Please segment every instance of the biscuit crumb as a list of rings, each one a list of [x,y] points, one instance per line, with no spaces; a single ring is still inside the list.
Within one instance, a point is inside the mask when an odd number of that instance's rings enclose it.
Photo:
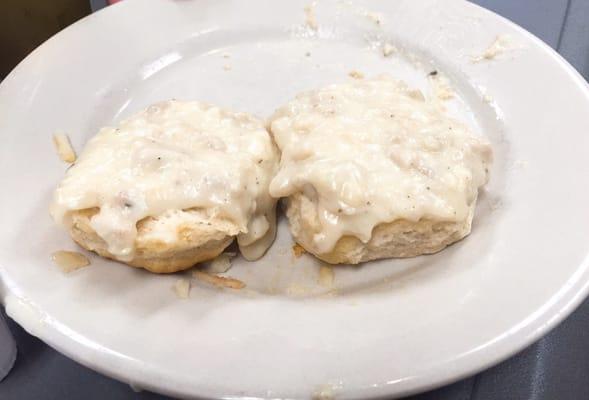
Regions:
[[[56,149],[58,155],[62,161],[69,163],[73,163],[77,160],[76,154],[67,135],[63,133],[55,133],[53,136],[53,142]]]
[[[334,280],[334,271],[332,266],[326,265],[321,265],[319,272],[318,282],[321,286],[325,287],[329,287],[333,286]]]
[[[232,56],[228,53],[223,53],[222,56],[223,58],[227,59],[231,57]]]
[[[306,25],[310,28],[314,30],[318,30],[318,25],[316,17],[315,10],[316,2],[312,2],[312,3],[305,6],[304,9],[306,20]]]
[[[220,276],[197,270],[193,272],[193,277],[203,282],[210,284],[214,286],[219,287],[234,289],[241,289],[246,287],[245,283],[239,280],[233,278],[225,277]]]
[[[364,76],[361,72],[354,70],[351,71],[347,74],[354,79],[363,79],[364,77]]]
[[[232,68],[232,66],[228,64],[225,64],[223,67],[224,70],[227,71],[231,70]]]
[[[313,392],[312,399],[313,400],[334,400],[335,398],[334,389],[332,385],[326,384],[327,385],[322,385],[316,388],[317,389]]]
[[[436,70],[434,75],[433,73],[428,74],[430,83],[432,87],[434,95],[440,100],[447,100],[451,99],[455,97],[455,93],[449,82],[448,78],[439,74]]]
[[[292,248],[293,253],[296,258],[300,258],[306,251],[302,246],[297,243],[293,245]]]
[[[423,94],[420,90],[411,90],[407,92],[408,96],[416,100],[423,101],[425,101],[425,98]]]
[[[70,273],[81,268],[89,265],[90,263],[89,259],[84,255],[78,252],[61,250],[53,253],[51,257],[54,263],[65,273]]]
[[[216,273],[225,273],[230,269],[232,265],[232,260],[231,262],[232,257],[235,257],[236,253],[222,253],[210,262],[207,267],[207,272],[218,274]]]
[[[395,53],[397,51],[395,47],[389,43],[384,43],[384,44],[382,47],[382,53],[384,57],[388,57]]]
[[[487,61],[495,59],[500,55],[506,52],[511,50],[515,50],[518,46],[514,46],[513,42],[510,36],[506,34],[502,34],[497,36],[493,43],[480,55],[474,56],[470,59],[474,63],[478,63],[483,61]]]
[[[375,12],[367,11],[366,13],[365,11],[365,16],[374,23],[378,26],[381,26],[383,22],[383,18],[382,14]]]
[[[177,297],[181,299],[185,299],[189,298],[190,288],[190,282],[186,279],[178,279],[175,283],[173,287],[173,289]]]

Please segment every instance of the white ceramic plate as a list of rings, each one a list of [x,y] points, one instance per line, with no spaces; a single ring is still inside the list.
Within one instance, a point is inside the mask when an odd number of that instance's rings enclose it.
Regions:
[[[566,317],[587,294],[589,233],[588,149],[589,92],[582,78],[552,50],[531,35],[494,14],[463,1],[321,1],[315,10],[319,31],[305,27],[304,1],[212,1],[128,0],[82,20],[51,39],[22,62],[0,86],[0,268],[3,300],[10,316],[36,336],[81,363],[136,386],[183,397],[307,398],[321,394],[344,398],[396,396],[441,385],[494,364],[526,346]],[[336,269],[334,287],[318,285],[318,263],[310,257],[293,258],[287,227],[282,219],[277,242],[265,258],[252,264],[238,259],[230,274],[248,283],[244,291],[217,291],[195,283],[189,300],[180,301],[170,289],[178,276],[157,276],[91,256],[92,266],[66,276],[50,263],[50,254],[57,249],[76,249],[64,231],[53,225],[47,211],[52,191],[66,169],[52,150],[51,134],[58,129],[67,131],[78,150],[101,126],[113,123],[155,101],[169,98],[198,99],[264,116],[301,90],[347,79],[348,71],[358,70],[369,76],[385,72],[428,90],[426,75],[434,68],[450,78],[458,93],[448,108],[492,141],[496,156],[491,183],[480,198],[472,236],[438,254],[406,260],[390,260]],[[473,64],[472,57],[483,53],[498,35],[508,35],[509,49],[493,59]],[[384,58],[380,46],[392,42],[400,52]]]

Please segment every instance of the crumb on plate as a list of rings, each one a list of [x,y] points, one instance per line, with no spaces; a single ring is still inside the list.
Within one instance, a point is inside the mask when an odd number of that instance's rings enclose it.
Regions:
[[[397,50],[394,46],[389,43],[384,43],[382,47],[382,53],[384,57],[388,57],[395,53]]]
[[[306,251],[302,246],[297,243],[295,243],[292,247],[292,251],[294,255],[296,258],[300,258]]]
[[[231,267],[232,263],[231,259],[236,256],[236,253],[225,252],[221,254],[214,259],[208,263],[206,270],[207,272],[216,274],[220,273],[224,273],[228,271]]]
[[[423,101],[425,101],[425,97],[421,91],[416,89],[415,90],[411,90],[406,93],[412,98],[416,100]]]
[[[318,30],[318,25],[316,17],[315,10],[316,2],[312,2],[312,3],[305,6],[304,9],[306,20],[305,18],[306,25],[310,28],[314,30]]]
[[[197,270],[193,272],[194,278],[217,287],[220,287],[234,289],[241,289],[246,287],[245,283],[239,280],[233,278],[225,277]]]
[[[428,74],[429,80],[435,97],[440,100],[447,100],[451,99],[455,97],[455,93],[451,85],[449,80],[444,76],[440,74],[436,69]]]
[[[354,79],[363,79],[364,77],[364,76],[361,72],[354,70],[351,71],[347,74]]]
[[[478,63],[483,61],[487,61],[495,59],[500,55],[508,51],[515,49],[513,42],[510,36],[506,34],[502,34],[497,36],[493,42],[482,54],[474,56],[471,59],[473,63]]]
[[[381,25],[383,22],[383,18],[382,14],[375,12],[367,11],[366,13],[365,11],[365,16],[374,23],[378,26],[382,26]]]
[[[182,278],[177,280],[174,284],[173,289],[177,297],[181,299],[185,299],[189,298],[190,288],[190,281],[186,279]]]
[[[327,384],[323,385],[321,385],[315,389],[312,396],[312,400],[334,400],[335,398],[334,388],[333,385]]]
[[[54,252],[51,257],[54,263],[65,273],[69,273],[89,265],[90,263],[89,259],[85,255],[78,252],[72,251],[59,250]]]
[[[56,149],[58,155],[62,161],[69,163],[74,163],[76,160],[76,154],[67,135],[63,133],[55,133],[53,136],[53,142]]]

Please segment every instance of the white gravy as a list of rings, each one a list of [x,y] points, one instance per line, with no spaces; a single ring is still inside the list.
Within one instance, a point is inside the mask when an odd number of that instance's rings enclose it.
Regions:
[[[241,251],[247,259],[260,258],[275,237],[275,200],[268,195],[269,183],[277,168],[278,153],[261,121],[245,113],[235,113],[197,102],[184,102],[171,100],[153,105],[124,121],[117,127],[105,127],[88,142],[84,151],[56,190],[51,212],[55,220],[63,224],[69,224],[68,215],[71,211],[97,207],[101,209],[91,220],[91,226],[107,244],[109,252],[122,261],[132,260],[134,254],[137,222],[149,216],[158,216],[168,210],[206,209],[211,218],[223,218],[235,224],[240,232],[237,236]]]
[[[415,221],[424,218],[447,221],[459,221],[467,218],[470,206],[476,200],[478,188],[488,181],[488,166],[492,160],[492,149],[486,140],[472,134],[466,126],[446,115],[437,100],[424,98],[421,92],[409,89],[404,83],[384,77],[372,80],[357,80],[304,93],[276,112],[270,122],[271,132],[282,153],[279,171],[270,184],[270,194],[275,197],[286,197],[298,192],[303,193],[314,201],[322,228],[313,238],[313,243],[304,243],[320,254],[329,252],[343,235],[355,236],[364,242],[369,241],[373,229],[376,225],[400,219]]]

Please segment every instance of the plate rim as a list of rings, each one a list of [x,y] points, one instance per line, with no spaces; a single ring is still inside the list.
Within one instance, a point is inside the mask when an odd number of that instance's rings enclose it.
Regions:
[[[447,376],[440,376],[425,374],[416,378],[412,389],[393,393],[382,388],[360,389],[363,398],[380,398],[391,396],[404,396],[431,390],[457,381],[485,370],[511,357],[539,339],[553,329],[572,313],[589,294],[589,254],[576,268],[577,272],[584,272],[563,292],[549,298],[545,305],[550,305],[549,310],[544,311],[529,324],[534,328],[526,335],[517,337],[500,352],[493,353],[488,345],[486,350],[491,355],[485,360],[477,359],[477,353],[473,356],[466,356],[464,364],[477,364],[470,367],[462,366]],[[86,367],[112,378],[124,382],[129,375],[106,364],[99,357],[91,357],[105,354],[98,349],[90,349],[71,337],[60,324],[47,323],[51,330],[44,330],[42,334],[37,334],[33,325],[25,318],[19,318],[9,314],[7,308],[7,314],[28,332],[37,337],[54,349]],[[559,66],[585,95],[589,100],[589,85],[579,72],[556,51],[532,33],[506,18],[477,4],[465,2],[465,7],[477,8],[508,25],[541,50],[544,55],[557,62]],[[61,35],[76,26],[84,24],[91,18],[104,18],[109,14],[123,8],[123,4],[139,4],[139,1],[127,0],[102,9],[79,20],[52,36],[35,49],[12,70],[0,84],[0,88],[28,62],[36,56],[40,48],[49,45],[58,40]],[[7,295],[12,295],[18,300],[26,300],[10,282],[10,278],[4,275],[4,268],[0,267],[0,290],[2,303],[7,306]],[[195,394],[176,391],[168,386],[154,385],[148,381],[139,380],[132,383],[154,392],[176,396],[193,398]],[[195,397],[202,398],[228,396],[218,392],[208,393],[202,392]],[[136,370],[141,372],[149,368],[145,365],[135,365]],[[35,304],[29,304],[34,307],[42,308]],[[574,275],[567,282],[573,281]]]

